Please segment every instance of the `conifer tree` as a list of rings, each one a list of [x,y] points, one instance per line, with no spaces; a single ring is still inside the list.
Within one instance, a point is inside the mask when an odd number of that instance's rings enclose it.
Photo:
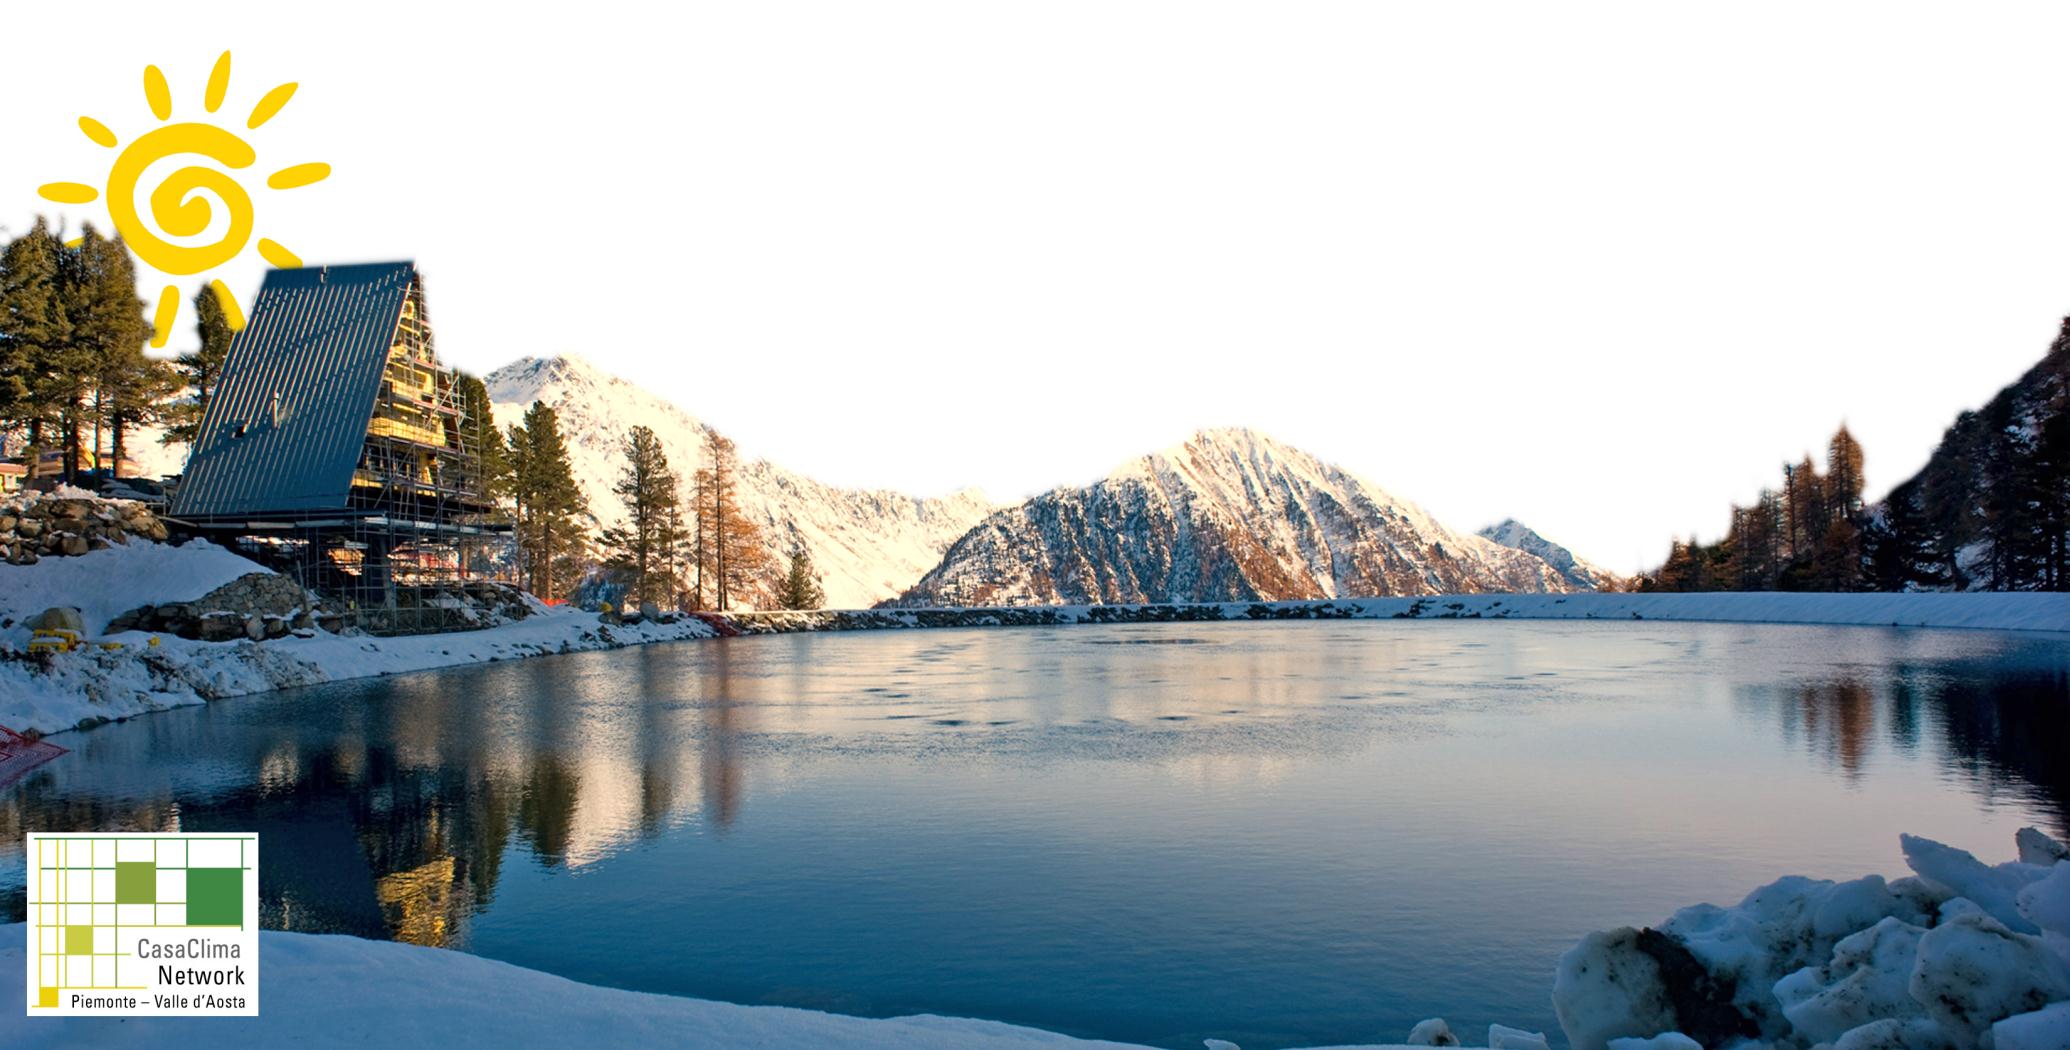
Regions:
[[[790,552],[788,569],[778,591],[778,602],[785,609],[817,609],[824,605],[825,598],[823,589],[811,562],[809,553],[802,542],[795,542]]]
[[[162,440],[168,443],[179,442],[191,445],[197,440],[208,403],[215,391],[234,336],[220,302],[212,288],[204,287],[197,292],[193,302],[196,315],[197,349],[175,358],[174,365],[190,394],[167,412],[170,423]]]
[[[614,491],[623,502],[627,513],[625,525],[606,530],[602,542],[611,553],[610,566],[630,577],[626,600],[629,607],[641,602],[661,602],[674,590],[668,575],[669,551],[674,545],[671,522],[680,481],[669,464],[659,439],[648,426],[634,425],[622,442],[625,463]]]
[[[481,379],[465,372],[456,374],[456,386],[461,404],[460,427],[466,442],[476,453],[474,485],[485,500],[493,504],[509,494],[511,468],[510,459],[503,434],[495,425],[490,398]]]
[[[9,242],[0,254],[0,437],[11,431],[20,437],[27,462],[34,464],[55,436],[56,415],[51,408],[52,376],[72,338],[60,294],[60,266],[65,247],[40,216],[30,231]]]
[[[526,413],[522,425],[511,427],[512,494],[517,510],[517,532],[528,589],[544,598],[560,598],[571,592],[579,580],[585,545],[579,519],[587,513],[584,499],[574,479],[554,410],[536,400]]]

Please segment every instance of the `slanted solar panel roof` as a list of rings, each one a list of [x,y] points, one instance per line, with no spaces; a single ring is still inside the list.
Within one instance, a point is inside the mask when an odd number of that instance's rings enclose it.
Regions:
[[[412,262],[269,270],[243,329],[234,340],[170,512],[176,517],[199,518],[273,513],[290,514],[344,509],[371,418],[388,353],[415,270]]]

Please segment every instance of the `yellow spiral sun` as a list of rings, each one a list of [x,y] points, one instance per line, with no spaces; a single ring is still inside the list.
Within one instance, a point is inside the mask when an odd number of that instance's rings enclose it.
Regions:
[[[148,214],[138,213],[139,184],[150,167],[168,158],[193,154],[238,171],[256,164],[255,150],[235,133],[207,122],[172,123],[173,101],[165,76],[155,65],[144,70],[145,99],[161,126],[140,136],[119,152],[106,179],[107,208],[115,230],[144,263],[163,273],[184,276],[198,275],[234,260],[251,241],[255,222],[252,198],[232,174],[212,167],[186,165],[168,174],[150,191]],[[181,297],[178,286],[168,284],[162,288],[153,317],[152,347],[163,348],[176,321]],[[331,173],[328,163],[296,164],[273,172],[265,181],[272,190],[288,190],[321,181]],[[246,130],[256,130],[277,115],[294,95],[297,83],[279,84],[259,99],[247,119]],[[39,188],[41,197],[62,204],[87,204],[104,195],[91,184],[54,181]],[[225,51],[217,61],[206,84],[205,112],[216,113],[229,89],[231,54]],[[301,259],[278,243],[263,236],[256,241],[259,254],[277,268],[299,268]],[[226,285],[219,279],[209,282],[233,331],[244,328],[243,311]],[[81,116],[78,127],[97,145],[114,150],[120,141],[107,126],[90,116]],[[187,243],[208,233],[219,205],[228,217],[227,227],[211,243]]]

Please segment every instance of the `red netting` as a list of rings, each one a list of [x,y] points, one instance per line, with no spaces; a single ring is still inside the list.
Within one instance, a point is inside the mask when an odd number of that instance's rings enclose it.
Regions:
[[[0,787],[4,787],[18,780],[31,770],[67,752],[64,748],[41,739],[32,739],[0,725]]]

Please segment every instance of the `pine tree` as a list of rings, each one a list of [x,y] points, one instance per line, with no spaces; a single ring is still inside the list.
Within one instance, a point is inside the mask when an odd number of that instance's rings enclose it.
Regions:
[[[610,566],[629,577],[626,606],[665,600],[674,589],[666,571],[669,550],[675,545],[670,523],[680,481],[669,464],[659,439],[648,426],[634,425],[621,444],[626,461],[614,490],[623,502],[628,516],[624,525],[606,530],[602,542],[611,553]]]
[[[162,440],[168,443],[180,442],[192,445],[199,437],[201,424],[208,403],[215,391],[234,337],[220,301],[212,288],[204,287],[197,292],[193,304],[196,313],[197,349],[177,357],[173,364],[191,395],[169,409],[170,424]]]
[[[587,513],[585,502],[572,473],[554,410],[536,400],[526,413],[522,425],[511,427],[512,494],[517,510],[517,533],[528,589],[543,598],[559,598],[571,593],[581,574],[585,545],[579,519]]]
[[[823,589],[813,567],[809,553],[802,542],[795,542],[790,553],[788,570],[778,590],[778,602],[785,609],[816,609],[822,607],[825,599]]]
[[[97,241],[99,256],[92,265],[97,291],[91,317],[98,342],[95,405],[110,435],[112,462],[107,464],[109,476],[119,475],[122,462],[127,458],[129,433],[137,427],[165,420],[168,400],[181,388],[180,378],[171,364],[144,354],[144,344],[153,331],[144,314],[146,304],[136,293],[135,261],[120,238]]]
[[[456,385],[461,405],[460,427],[466,444],[476,451],[474,486],[486,501],[493,504],[509,494],[511,483],[511,461],[502,432],[495,425],[490,398],[481,379],[466,373],[456,373]]]
[[[71,342],[70,327],[60,295],[60,267],[65,248],[40,217],[29,232],[9,242],[0,256],[0,439],[10,431],[19,436],[26,461],[33,465],[54,436],[57,418],[50,396],[54,385],[50,377]]]

